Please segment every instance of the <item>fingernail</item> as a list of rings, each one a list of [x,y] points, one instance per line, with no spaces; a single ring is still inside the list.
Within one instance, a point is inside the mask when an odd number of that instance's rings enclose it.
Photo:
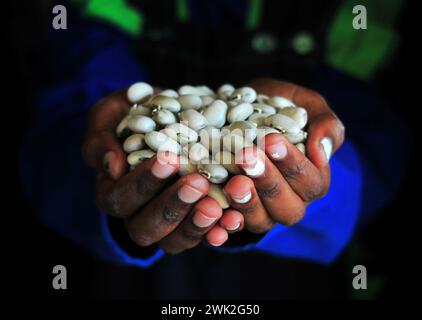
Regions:
[[[249,192],[245,194],[240,196],[231,195],[232,200],[237,203],[242,204],[249,202],[252,196],[251,192]]]
[[[332,152],[333,145],[332,140],[331,138],[326,137],[321,140],[321,143],[323,147],[327,160],[329,160],[331,156]]]
[[[215,247],[221,246],[224,242],[222,243],[215,243],[209,242],[209,244]]]
[[[151,169],[152,174],[156,177],[160,179],[164,179],[167,178],[173,174],[176,170],[177,169],[173,166],[169,164],[163,164],[158,161],[156,161],[153,165]]]
[[[267,146],[267,152],[270,156],[271,158],[276,160],[280,160],[286,157],[287,155],[287,150],[286,145],[281,142],[275,144]]]
[[[110,165],[111,159],[114,155],[114,152],[110,151],[109,151],[104,155],[103,162],[103,168],[105,172],[110,173]]]
[[[238,224],[234,227],[230,228],[226,227],[226,230],[230,231],[234,231],[238,229],[240,227],[241,223],[239,221]]]
[[[189,185],[183,185],[178,191],[178,196],[180,200],[186,203],[193,203],[199,200],[203,195],[204,194],[200,191],[194,188]]]
[[[243,168],[247,175],[253,177],[257,177],[263,174],[265,170],[265,166],[263,161],[259,160],[258,159],[254,165],[244,165]]]
[[[214,217],[209,217],[204,214],[200,211],[198,211],[194,214],[193,218],[193,222],[197,227],[201,228],[205,228],[211,226],[216,220],[216,218]]]

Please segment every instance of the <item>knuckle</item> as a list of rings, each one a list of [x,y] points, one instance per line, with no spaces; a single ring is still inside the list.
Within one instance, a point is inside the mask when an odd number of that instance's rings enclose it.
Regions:
[[[184,218],[184,214],[177,208],[175,207],[165,206],[162,211],[161,215],[164,222],[164,223],[169,224],[174,224],[179,222]]]
[[[139,195],[155,194],[155,187],[154,185],[149,178],[138,179],[136,182],[136,190]]]
[[[161,245],[161,247],[167,255],[168,254],[173,255],[181,253],[187,249],[188,248],[174,247],[176,246]]]
[[[108,194],[102,197],[106,208],[108,209],[108,213],[114,215],[112,216],[121,217],[125,217],[126,215],[124,208],[124,202],[121,193],[114,190]]]
[[[100,210],[105,212],[115,217],[122,218],[127,217],[130,213],[130,206],[128,206],[127,196],[128,192],[128,188],[124,188],[121,190],[117,189],[97,191],[95,201],[97,206]]]
[[[319,198],[325,194],[326,192],[325,184],[323,180],[319,178],[318,179],[314,179],[307,190],[304,191],[302,195],[302,199],[306,202],[311,202]]]
[[[276,182],[272,183],[274,184],[257,187],[256,188],[258,194],[261,199],[268,198],[274,198],[279,194],[280,190],[280,183]]]
[[[177,254],[192,248],[196,246],[199,242],[191,242],[187,243],[184,238],[182,234],[180,234],[175,238],[176,237],[164,238],[163,240],[159,241],[159,246],[168,254],[173,254],[171,255]]]
[[[277,221],[281,224],[288,226],[292,226],[296,224],[303,219],[304,216],[306,211],[306,206],[302,205],[296,208],[292,208],[288,213],[280,216]]]
[[[258,203],[256,202],[252,202],[254,203],[240,204],[233,204],[233,207],[240,212],[245,215],[251,215],[256,210]]]
[[[297,179],[305,174],[307,170],[307,165],[308,161],[305,157],[305,159],[298,161],[291,165],[286,168],[283,172],[284,177],[289,180],[297,180]]]
[[[267,232],[273,228],[274,224],[275,223],[271,220],[268,220],[268,221],[252,224],[246,225],[246,227],[249,231],[253,233],[260,234]]]
[[[132,240],[138,245],[142,247],[146,247],[151,245],[155,242],[152,237],[144,233],[131,231],[132,230],[128,230],[129,235]]]
[[[190,242],[198,242],[202,240],[204,236],[204,235],[203,231],[197,228],[182,228],[181,233],[183,237],[184,238]]]

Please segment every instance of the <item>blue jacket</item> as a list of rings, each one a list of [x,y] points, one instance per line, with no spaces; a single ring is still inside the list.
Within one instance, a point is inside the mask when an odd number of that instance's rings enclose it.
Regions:
[[[85,165],[81,157],[80,150],[89,109],[97,100],[113,91],[127,86],[136,81],[148,81],[147,67],[138,63],[132,54],[129,39],[116,31],[100,26],[73,25],[72,29],[54,34],[47,52],[50,68],[49,81],[44,87],[34,105],[31,124],[22,148],[20,169],[24,192],[42,223],[106,260],[115,263],[147,267],[164,255],[163,250],[158,250],[150,257],[143,259],[130,256],[117,245],[110,233],[107,222],[108,216],[95,208],[95,172]],[[367,222],[391,199],[399,184],[406,158],[405,131],[397,117],[390,112],[386,103],[374,93],[374,88],[325,67],[316,77],[313,87],[321,91],[346,125],[348,136],[343,146],[331,159],[332,181],[329,193],[323,198],[311,204],[304,219],[293,227],[277,225],[258,242],[239,248],[222,248],[214,249],[233,252],[254,250],[273,255],[303,259],[324,263],[332,262],[349,242],[358,224]],[[377,123],[372,123],[374,114],[378,117]]]

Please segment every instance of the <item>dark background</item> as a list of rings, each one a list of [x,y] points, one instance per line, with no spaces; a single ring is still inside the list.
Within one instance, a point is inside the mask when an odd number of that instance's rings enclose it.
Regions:
[[[2,47],[5,69],[2,98],[3,110],[3,142],[7,142],[2,152],[4,181],[2,191],[3,198],[2,219],[2,290],[11,298],[75,298],[79,297],[110,298],[154,298],[159,289],[153,284],[160,276],[160,268],[172,263],[177,265],[177,259],[164,258],[156,267],[141,272],[137,269],[110,265],[98,260],[39,224],[21,191],[17,168],[20,142],[29,118],[29,110],[37,76],[37,60],[43,53],[40,48],[42,29],[49,20],[44,11],[31,1],[24,3],[20,2],[3,10],[4,32],[5,36]],[[400,298],[416,296],[420,277],[420,252],[417,248],[419,232],[420,210],[418,203],[420,192],[417,146],[415,145],[402,187],[396,198],[371,226],[358,233],[345,251],[331,267],[325,267],[291,261],[285,261],[267,256],[259,256],[260,263],[273,269],[271,274],[294,268],[296,272],[288,277],[289,281],[285,282],[290,298]],[[416,51],[420,37],[420,20],[415,1],[409,1],[398,24],[398,29],[401,34],[401,45],[392,67],[378,76],[383,92],[406,120],[415,139],[418,117],[414,115],[420,108],[420,84],[418,67],[420,59]],[[265,274],[254,278],[243,270],[245,279],[256,289],[237,298],[272,298],[285,296],[267,290],[273,279]],[[207,285],[206,281],[196,281],[193,276],[192,292],[185,297],[208,298],[212,297],[235,298],[235,290],[212,288],[204,289]],[[368,285],[370,290],[358,292],[351,290],[351,267],[356,264],[366,265],[370,276]],[[67,265],[69,290],[56,292],[51,285],[53,266],[59,264]],[[203,252],[199,249],[185,253],[200,267]],[[239,267],[252,262],[252,255],[240,255],[237,259]],[[233,256],[208,253],[212,259],[234,259]]]

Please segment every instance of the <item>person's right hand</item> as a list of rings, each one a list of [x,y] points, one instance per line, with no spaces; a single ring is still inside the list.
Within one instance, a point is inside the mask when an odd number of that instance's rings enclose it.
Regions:
[[[147,246],[157,243],[168,253],[177,253],[196,246],[205,236],[210,244],[217,246],[222,244],[228,239],[228,231],[240,231],[243,227],[243,216],[240,212],[230,209],[223,213],[221,208],[215,200],[207,196],[209,185],[208,181],[199,174],[190,174],[177,179],[175,176],[179,168],[177,155],[168,152],[159,154],[150,159],[144,161],[133,170],[129,172],[125,154],[115,133],[115,128],[129,110],[129,103],[125,97],[124,91],[119,91],[99,101],[91,110],[85,139],[82,148],[83,157],[88,164],[96,169],[97,174],[96,193],[96,203],[99,208],[110,215],[125,219],[125,224],[130,237],[140,246]]]

